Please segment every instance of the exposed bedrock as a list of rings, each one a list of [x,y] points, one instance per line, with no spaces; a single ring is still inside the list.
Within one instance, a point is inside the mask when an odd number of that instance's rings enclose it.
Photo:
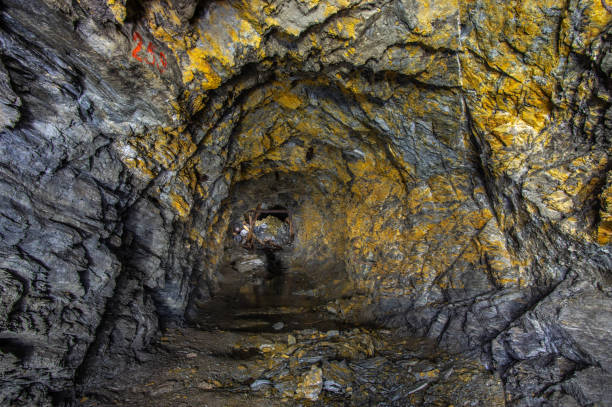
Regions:
[[[291,249],[275,260],[311,275],[314,287],[336,287],[320,297],[343,321],[383,326],[408,335],[430,337],[451,352],[469,352],[502,377],[507,405],[612,405],[612,255],[612,174],[608,160],[612,130],[612,14],[606,2],[579,0],[501,1],[351,0],[223,1],[171,0],[3,0],[0,13],[0,405],[49,405],[69,402],[93,385],[148,357],[146,350],[162,329],[195,321],[217,286],[234,225],[257,206],[290,210],[295,233]]]

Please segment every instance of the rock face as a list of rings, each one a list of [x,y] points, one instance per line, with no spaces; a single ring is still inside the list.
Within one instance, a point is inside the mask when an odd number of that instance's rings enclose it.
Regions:
[[[101,377],[112,377],[133,361],[147,358],[143,351],[162,328],[181,323],[212,295],[233,222],[259,203],[291,209],[295,220],[295,239],[283,259],[313,270],[313,278],[325,280],[325,270],[342,268],[353,290],[333,303],[342,319],[380,324],[408,334],[431,337],[446,349],[478,353],[485,364],[502,375],[508,403],[516,405],[610,405],[612,306],[612,177],[608,160],[612,130],[612,12],[606,1],[566,0],[523,1],[329,0],[244,1],[4,0],[0,14],[0,405],[45,405],[66,403]]]

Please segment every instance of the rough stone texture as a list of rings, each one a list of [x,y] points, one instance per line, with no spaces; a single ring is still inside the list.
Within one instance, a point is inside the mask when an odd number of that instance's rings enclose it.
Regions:
[[[0,330],[0,404],[43,405],[73,398],[75,388],[88,389],[98,376],[113,376],[132,361],[147,357],[142,351],[162,327],[181,322],[188,308],[193,314],[214,285],[231,221],[242,209],[235,199],[239,186],[284,173],[283,183],[300,182],[309,199],[281,196],[270,199],[286,206],[304,202],[296,241],[313,262],[339,258],[354,287],[353,295],[339,299],[340,314],[348,320],[364,320],[435,338],[443,347],[479,352],[486,365],[501,372],[510,405],[610,404],[611,198],[609,153],[612,130],[610,13],[605,2],[581,0],[510,1],[346,0],[231,1],[227,2],[104,0],[5,0],[0,11]],[[252,207],[269,196],[254,196],[242,206]]]

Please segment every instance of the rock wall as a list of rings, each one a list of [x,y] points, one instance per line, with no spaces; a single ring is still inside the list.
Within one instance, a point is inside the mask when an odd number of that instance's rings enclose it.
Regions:
[[[323,197],[302,226],[307,253],[338,253],[356,289],[341,305],[347,319],[362,319],[438,340],[441,346],[481,354],[483,362],[503,375],[507,401],[519,405],[609,403],[612,379],[609,338],[612,327],[610,277],[610,135],[612,131],[610,9],[605,1],[552,0],[540,1],[310,0],[264,1],[5,0],[0,9],[0,132],[0,254],[0,403],[22,405],[57,403],[73,398],[75,389],[94,385],[96,377],[117,374],[127,363],[147,357],[143,350],[163,326],[180,323],[192,297],[205,298],[220,261],[231,213],[232,190],[276,173],[300,180]],[[343,214],[331,217],[346,239],[329,239],[317,220],[326,213]]]

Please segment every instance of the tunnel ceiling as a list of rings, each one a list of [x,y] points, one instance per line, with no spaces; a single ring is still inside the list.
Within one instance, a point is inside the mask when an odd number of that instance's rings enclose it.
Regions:
[[[276,187],[288,189],[299,203],[300,241],[311,260],[340,259],[355,290],[335,303],[346,320],[364,320],[437,340],[445,348],[477,351],[488,366],[506,373],[507,399],[518,399],[530,392],[509,378],[522,369],[535,375],[534,360],[548,360],[550,369],[567,360],[571,369],[546,383],[560,386],[582,404],[595,403],[608,396],[588,378],[612,378],[608,337],[612,329],[609,244],[612,237],[612,188],[608,158],[612,131],[611,84],[611,10],[605,1],[567,0],[522,1],[328,0],[255,1],[5,0],[1,8],[0,83],[1,254],[0,267],[2,372],[12,381],[3,385],[0,401],[22,399],[37,402],[64,395],[71,386],[94,386],[97,375],[110,375],[137,357],[163,327],[182,322],[186,311],[210,297],[230,234],[227,229],[239,209],[272,199]]]

